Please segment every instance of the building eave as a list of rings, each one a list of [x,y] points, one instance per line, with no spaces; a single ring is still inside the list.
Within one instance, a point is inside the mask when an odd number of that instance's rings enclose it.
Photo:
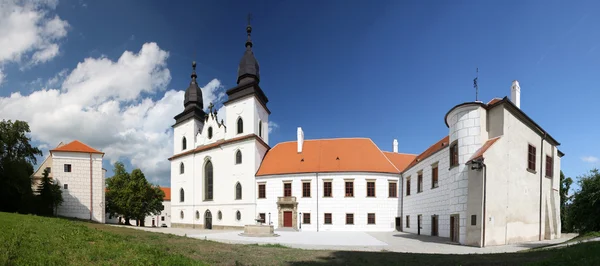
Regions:
[[[208,151],[217,148],[221,146],[250,139],[254,139],[258,141],[262,145],[268,149],[270,149],[269,145],[261,138],[255,134],[249,134],[247,135],[227,140],[218,141],[207,145],[200,146],[194,149],[174,155],[167,159],[170,161],[177,158],[188,155]]]

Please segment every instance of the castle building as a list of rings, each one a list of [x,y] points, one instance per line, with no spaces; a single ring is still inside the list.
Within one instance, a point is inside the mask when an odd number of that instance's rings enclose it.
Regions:
[[[184,110],[174,118],[174,154],[171,158],[172,226],[209,229],[236,228],[259,221],[273,226],[278,230],[285,229],[303,231],[397,231],[442,237],[461,244],[475,246],[499,245],[560,237],[560,201],[559,188],[560,158],[564,155],[557,148],[560,144],[520,109],[520,87],[517,81],[512,82],[511,98],[496,98],[486,103],[477,101],[458,104],[444,116],[449,133],[419,155],[398,153],[398,140],[393,141],[392,152],[383,151],[368,138],[304,139],[304,131],[298,127],[297,140],[270,146],[267,127],[270,112],[267,106],[268,99],[260,86],[259,64],[252,51],[251,28],[248,24],[246,50],[239,64],[237,86],[227,90],[226,119],[219,121],[211,103],[208,114],[204,112],[201,89],[197,85],[194,63],[190,84],[185,93]]]
[[[57,215],[66,217],[70,217],[95,221],[101,223],[105,223],[105,176],[106,170],[102,168],[103,153],[79,141],[75,140],[62,146],[62,143],[57,147],[51,150],[49,156],[36,172],[48,168],[52,174],[51,178],[60,185],[62,191],[63,203],[57,210]]]

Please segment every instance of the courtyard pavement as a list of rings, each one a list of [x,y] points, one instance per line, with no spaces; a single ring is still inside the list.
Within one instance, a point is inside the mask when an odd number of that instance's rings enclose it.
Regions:
[[[568,240],[576,236],[576,234],[563,234],[560,239],[548,240],[498,246],[491,246],[482,248],[465,246],[450,243],[449,239],[445,238],[426,236],[400,232],[336,232],[332,231],[310,232],[276,231],[277,237],[254,237],[240,236],[241,230],[213,230],[178,228],[158,228],[125,226],[130,228],[147,231],[165,233],[205,240],[211,240],[224,243],[241,244],[279,244],[293,248],[308,249],[346,250],[353,251],[383,251],[417,253],[460,254],[483,253],[498,253],[513,252],[560,243]]]

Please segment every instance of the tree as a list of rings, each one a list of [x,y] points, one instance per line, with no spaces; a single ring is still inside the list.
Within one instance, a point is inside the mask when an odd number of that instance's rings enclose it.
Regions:
[[[2,120],[0,123],[0,211],[28,213],[32,211],[33,203],[33,194],[30,177],[33,172],[33,166],[36,162],[36,156],[42,156],[42,152],[37,148],[31,146],[30,139],[27,135],[30,131],[29,126],[27,122],[16,120],[14,123],[10,120]]]
[[[568,213],[569,221],[575,230],[577,230],[580,234],[595,231],[600,231],[600,172],[596,169],[592,169],[589,173],[578,178],[578,182],[580,186],[580,190],[575,193],[572,198],[572,202],[568,209]]]
[[[568,201],[572,198],[568,196],[570,187],[573,181],[570,177],[565,177],[562,171],[560,173],[560,205],[562,232],[572,232],[572,227],[568,218]]]
[[[59,185],[53,182],[53,180],[49,178],[49,169],[45,169],[42,178],[41,182],[38,186],[37,190],[39,193],[37,203],[38,201],[38,214],[47,216],[51,216],[55,214],[56,209],[62,204],[63,200],[62,196],[62,192]]]
[[[136,219],[140,226],[144,226],[144,220],[146,216],[158,214],[162,211],[162,202],[164,197],[164,193],[160,188],[149,183],[140,169],[134,169],[131,174],[127,173],[123,164],[117,161],[114,171],[115,175],[107,180],[107,191],[106,195],[107,205],[107,211],[112,215],[122,215],[125,219],[125,224],[130,225],[129,219]]]

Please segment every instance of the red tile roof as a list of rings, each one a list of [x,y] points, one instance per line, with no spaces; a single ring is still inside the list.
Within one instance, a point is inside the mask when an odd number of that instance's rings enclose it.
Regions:
[[[449,144],[449,136],[446,136],[431,146],[426,150],[422,153],[417,156],[403,171],[405,171],[409,169],[425,159],[440,150],[448,146]]]
[[[171,188],[169,187],[160,187],[160,188],[164,193],[165,195],[163,201],[170,201],[171,199]]]
[[[304,140],[302,153],[297,153],[297,141],[280,143],[268,151],[256,175],[257,176],[302,173],[335,172],[373,172],[399,174],[400,172],[388,158],[380,150],[371,139],[365,138],[342,138],[338,139]]]
[[[77,140],[75,140],[65,145],[60,146],[52,150],[49,151],[52,152],[57,152],[55,151],[64,152],[77,152],[86,153],[105,154]]]
[[[409,164],[415,159],[417,155],[413,154],[396,153],[392,152],[387,152],[383,151],[384,155],[389,159],[400,172],[404,171]]]
[[[473,155],[467,162],[467,164],[474,160],[481,158],[483,158],[484,153],[498,140],[500,139],[500,136],[493,138],[486,141],[482,147],[476,151]]]

